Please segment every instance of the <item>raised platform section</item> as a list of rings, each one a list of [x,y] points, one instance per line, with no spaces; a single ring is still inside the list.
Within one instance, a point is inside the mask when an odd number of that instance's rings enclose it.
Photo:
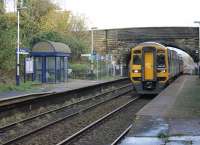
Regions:
[[[1,93],[0,94],[0,101],[9,98],[14,98],[22,96],[38,94],[44,93],[58,93],[60,92],[72,90],[89,86],[95,85],[101,83],[106,82],[108,81],[104,81],[98,80],[99,81],[91,80],[74,80],[70,79],[70,80],[64,83],[50,84],[40,84],[38,87],[39,89],[29,91],[25,92],[21,91],[12,91]]]
[[[196,145],[200,145],[200,79],[196,76],[181,76],[170,85],[162,92],[148,104],[141,109],[137,114],[134,124],[134,126],[127,136],[121,144],[122,145],[173,145],[186,145],[191,144]]]

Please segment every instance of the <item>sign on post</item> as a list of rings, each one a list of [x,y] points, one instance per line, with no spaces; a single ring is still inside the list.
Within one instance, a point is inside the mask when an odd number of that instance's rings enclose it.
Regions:
[[[102,58],[101,57],[99,54],[96,54],[96,61],[98,61]]]
[[[86,57],[90,57],[92,55],[90,54],[81,54],[81,56]]]
[[[30,51],[28,48],[19,48],[19,54],[23,54],[28,55]],[[17,48],[16,51],[17,53]]]
[[[29,74],[34,73],[33,68],[33,58],[28,57],[26,58],[25,59],[25,70],[26,74]]]

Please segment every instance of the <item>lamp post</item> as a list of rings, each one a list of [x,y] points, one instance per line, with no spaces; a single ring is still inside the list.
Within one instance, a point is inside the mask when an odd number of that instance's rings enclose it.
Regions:
[[[199,47],[198,45],[199,49],[198,53],[199,55],[198,68],[198,72],[200,77],[200,21],[195,21],[193,22],[199,24]]]
[[[19,0],[17,2],[17,45],[16,60],[16,84],[17,86],[20,85],[20,63],[19,58],[20,60],[19,55],[19,47],[20,43],[19,36],[20,30],[19,25],[20,23],[19,14],[21,6],[21,0],[19,3]]]
[[[94,34],[93,33],[95,32],[93,31],[97,29],[97,27],[92,27],[91,30],[91,74],[93,74],[94,70]]]
[[[17,44],[16,59],[16,84],[17,86],[20,85],[20,17],[19,13],[20,15],[20,10],[23,9],[27,8],[25,7],[23,7],[23,0],[18,0],[17,3]]]

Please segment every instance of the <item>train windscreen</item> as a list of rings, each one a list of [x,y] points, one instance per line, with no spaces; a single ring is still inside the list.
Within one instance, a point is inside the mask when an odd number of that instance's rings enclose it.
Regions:
[[[165,55],[163,54],[158,54],[157,57],[157,68],[164,68],[165,66]]]
[[[133,55],[133,64],[136,65],[140,65],[141,63],[141,56],[137,55]]]

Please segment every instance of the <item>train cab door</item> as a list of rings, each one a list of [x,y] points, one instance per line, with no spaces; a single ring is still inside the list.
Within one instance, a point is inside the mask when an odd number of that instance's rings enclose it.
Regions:
[[[144,80],[154,80],[154,58],[153,51],[148,51],[144,52]]]
[[[147,47],[143,48],[143,67],[142,65],[143,74],[142,79],[143,89],[147,90],[151,90],[155,89],[156,85],[155,74],[156,76],[154,69],[155,71],[155,61],[154,57],[155,59],[156,49],[153,47]]]

